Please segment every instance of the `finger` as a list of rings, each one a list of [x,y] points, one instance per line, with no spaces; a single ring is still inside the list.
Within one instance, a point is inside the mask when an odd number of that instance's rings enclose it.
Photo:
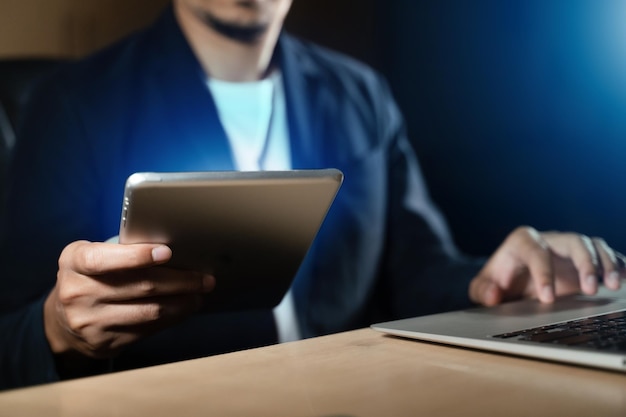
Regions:
[[[601,280],[603,275],[602,262],[599,254],[591,238],[585,235],[580,235],[580,240],[584,246],[578,252],[576,243],[573,243],[572,260],[574,264],[579,272],[581,287],[586,294],[596,294],[599,280]]]
[[[148,299],[134,300],[128,302],[124,302],[107,304],[96,310],[98,316],[98,320],[102,323],[102,328],[110,330],[131,326],[140,326],[152,323],[160,323],[164,325],[168,325],[182,317],[197,311],[202,305],[202,296],[195,294],[181,294],[176,295],[153,297]]]
[[[597,292],[598,278],[601,274],[601,265],[598,254],[592,240],[587,236],[574,233],[562,233],[560,234],[546,234],[544,237],[552,249],[561,256],[570,260],[578,272],[578,278],[582,291],[587,294],[594,294]]]
[[[154,297],[181,294],[199,294],[211,292],[215,286],[215,278],[211,275],[198,272],[161,267],[153,267],[139,270],[134,270],[118,273],[111,277],[107,277],[106,284],[107,288],[101,296],[102,302],[117,302]]]
[[[618,270],[619,271],[622,278],[626,278],[626,256],[618,252],[615,252],[617,260],[617,264]]]
[[[619,273],[620,281],[621,285],[621,281],[626,279],[626,256],[622,254],[619,252],[615,252],[617,261],[617,269]]]
[[[486,306],[493,306],[499,304],[502,300],[502,292],[498,286],[492,280],[485,276],[481,275],[472,280],[470,284],[469,291],[470,299],[474,302]]]
[[[601,264],[602,265],[600,269],[603,273],[604,284],[609,288],[615,290],[620,289],[620,284],[619,263],[617,253],[606,243],[604,239],[596,237],[592,239],[593,244]]]
[[[68,245],[59,259],[60,270],[58,275],[59,285],[58,297],[63,305],[71,305],[79,302],[92,306],[109,302],[122,301],[164,295],[205,292],[211,291],[215,285],[215,278],[199,273],[165,268],[145,267],[146,264],[151,266],[169,258],[171,251],[164,245],[126,245],[94,243],[83,241]],[[162,249],[166,253],[159,253]]]
[[[130,303],[110,304],[78,314],[69,314],[66,319],[69,332],[79,337],[80,350],[92,357],[108,357],[124,346],[179,321],[199,309],[202,304],[202,297],[195,295],[176,295],[178,296],[158,297],[138,303]]]
[[[191,271],[186,271],[160,267],[154,267],[138,270],[133,270],[106,275],[97,276],[96,279],[76,274],[59,274],[62,279],[63,284],[59,286],[58,297],[63,305],[72,305],[79,299],[88,300],[88,306],[92,307],[110,303],[129,302],[154,297],[184,294],[201,294],[211,292],[215,286],[215,280],[213,276]]]
[[[523,229],[525,233],[516,234],[517,238],[513,246],[519,260],[525,265],[529,272],[535,288],[538,298],[543,302],[549,303],[554,301],[554,296],[555,292],[554,288],[555,282],[554,274],[553,257],[548,244],[539,232],[533,228],[527,227]]]
[[[84,241],[72,242],[65,248],[60,256],[59,263],[60,268],[71,269],[83,275],[93,276],[115,271],[137,268],[143,268],[167,262],[171,257],[171,251],[167,246],[160,244],[142,244],[124,245],[108,243],[100,243]]]

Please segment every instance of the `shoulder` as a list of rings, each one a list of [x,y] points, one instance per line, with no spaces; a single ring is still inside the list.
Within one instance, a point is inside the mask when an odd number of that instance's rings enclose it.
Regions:
[[[304,73],[309,86],[308,92],[318,97],[314,102],[323,107],[338,120],[356,121],[369,132],[379,132],[375,137],[388,138],[403,126],[403,119],[389,86],[384,76],[372,67],[343,53],[332,50],[323,46],[285,34],[281,39],[282,49],[286,56],[282,60],[291,60],[296,71]]]
[[[150,63],[154,58],[154,46],[150,39],[150,30],[145,30],[133,34],[89,56],[64,63],[35,86],[24,108],[23,124],[31,123],[35,120],[40,120],[58,127],[71,126],[83,135],[98,132],[110,132],[121,129],[131,121],[131,115],[136,115],[136,109],[140,107],[141,101],[154,102],[151,98],[156,92],[146,86],[146,79],[150,79],[155,70]]]
[[[65,93],[76,94],[86,98],[92,93],[98,95],[115,93],[115,86],[124,91],[140,71],[144,71],[149,57],[149,49],[148,34],[144,32],[139,32],[128,37],[89,56],[76,60],[68,61],[43,81],[41,87],[51,89],[60,89]]]
[[[352,88],[357,86],[368,89],[377,88],[386,83],[384,79],[380,73],[369,65],[354,58],[346,54],[309,41],[304,40],[288,34],[284,34],[282,41],[284,45],[284,49],[289,51],[301,64],[305,71],[310,69],[325,82],[331,83],[338,88]]]
[[[115,111],[117,115],[127,114],[127,109],[152,108],[160,101],[155,99],[164,93],[163,83],[172,83],[172,77],[179,81],[191,78],[198,72],[199,64],[176,22],[171,9],[167,9],[154,23],[91,55],[68,64],[42,84],[48,90],[41,93],[56,96],[72,108],[79,108],[79,112],[90,115],[97,119],[100,112]]]

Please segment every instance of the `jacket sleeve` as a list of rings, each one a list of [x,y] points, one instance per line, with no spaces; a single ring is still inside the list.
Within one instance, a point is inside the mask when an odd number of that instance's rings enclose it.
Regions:
[[[13,312],[0,314],[0,333],[2,337],[0,344],[0,366],[2,378],[0,382],[0,389],[6,389],[57,381],[59,378],[57,374],[54,359],[44,335],[42,314],[44,297],[36,301],[24,306]]]
[[[58,89],[48,87],[33,96],[17,131],[17,142],[12,161],[5,219],[2,226],[0,256],[0,387],[7,388],[51,382],[59,379],[55,366],[55,361],[44,333],[43,307],[44,301],[55,282],[58,258],[63,248],[78,236],[84,235],[86,214],[81,214],[89,208],[85,202],[90,200],[89,178],[76,172],[90,172],[80,167],[89,163],[83,133],[65,97]],[[67,216],[68,206],[73,208]]]
[[[471,305],[468,294],[469,283],[484,263],[483,259],[470,258],[459,252],[443,215],[430,198],[414,149],[406,133],[403,118],[383,81],[381,88],[384,106],[379,111],[382,134],[388,138],[388,219],[384,288],[389,294],[391,317],[401,318],[463,308]]]

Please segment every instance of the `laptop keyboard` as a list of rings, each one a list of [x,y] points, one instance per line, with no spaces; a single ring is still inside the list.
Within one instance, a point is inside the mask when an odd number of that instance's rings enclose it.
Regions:
[[[566,322],[495,335],[492,337],[503,339],[512,339],[532,342],[574,346],[583,348],[621,353],[626,353],[626,310]]]

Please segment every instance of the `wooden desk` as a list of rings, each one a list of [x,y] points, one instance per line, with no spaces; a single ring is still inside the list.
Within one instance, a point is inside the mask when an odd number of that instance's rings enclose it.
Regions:
[[[45,416],[82,417],[98,416],[117,417],[251,416],[376,417],[409,416],[554,416],[626,416],[626,375],[622,374],[447,347],[384,336],[368,329],[351,332],[196,360],[0,393],[0,416],[21,417]]]

